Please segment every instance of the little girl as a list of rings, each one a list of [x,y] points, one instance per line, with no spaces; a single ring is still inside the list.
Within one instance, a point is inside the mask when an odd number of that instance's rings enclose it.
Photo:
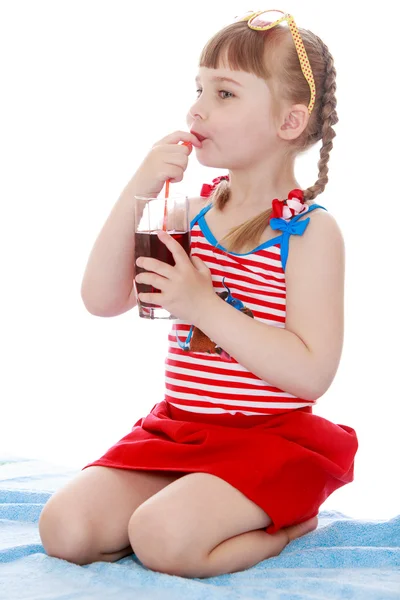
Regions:
[[[181,182],[193,145],[200,164],[229,171],[203,186],[200,197],[191,199],[191,257],[164,231],[158,235],[174,255],[175,267],[151,258],[139,257],[135,263],[146,271],[135,278],[160,290],[158,294],[140,294],[142,301],[154,302],[174,314],[166,359],[165,396],[118,442],[49,500],[40,516],[39,529],[46,553],[81,565],[96,561],[115,561],[134,552],[145,568],[186,577],[207,577],[243,570],[280,553],[290,541],[315,529],[319,507],[333,491],[353,480],[354,459],[358,444],[355,431],[349,426],[335,424],[313,413],[313,404],[330,388],[339,364],[343,341],[344,285],[344,244],[338,224],[325,208],[313,201],[327,183],[328,162],[336,123],[335,70],[331,54],[320,38],[307,30],[297,30],[293,18],[278,11],[266,11],[241,18],[212,36],[201,53],[197,78],[197,97],[187,116],[188,132],[175,132],[155,144],[123,191],[101,231],[88,260],[82,286],[82,298],[90,313],[110,318],[136,306],[133,223],[133,195],[159,195],[166,181]],[[303,190],[294,175],[295,157],[322,140],[317,183]]]

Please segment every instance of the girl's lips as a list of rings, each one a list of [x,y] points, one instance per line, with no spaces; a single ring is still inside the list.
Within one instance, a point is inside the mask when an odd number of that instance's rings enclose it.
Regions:
[[[197,137],[200,142],[203,142],[206,138],[207,140],[207,138],[198,133],[194,131],[190,132]]]

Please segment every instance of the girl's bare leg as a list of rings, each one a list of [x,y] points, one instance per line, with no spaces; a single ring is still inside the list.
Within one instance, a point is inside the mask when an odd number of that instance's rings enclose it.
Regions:
[[[86,564],[97,561],[113,562],[132,553],[128,535],[128,523],[134,511],[146,500],[177,479],[185,475],[181,473],[146,471],[136,471],[98,466],[92,466],[82,471],[70,482],[50,498],[42,510],[39,521],[39,530],[43,546],[47,554],[78,564]]]

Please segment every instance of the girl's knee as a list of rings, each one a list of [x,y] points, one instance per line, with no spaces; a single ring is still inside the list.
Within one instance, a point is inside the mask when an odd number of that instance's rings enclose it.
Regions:
[[[128,527],[128,532],[130,543],[134,553],[143,565],[149,569],[160,572],[178,575],[179,574],[176,570],[184,557],[184,553],[179,545],[179,536],[176,531],[171,529],[162,514],[150,504],[144,503],[131,516]]]
[[[95,554],[95,546],[93,533],[89,521],[81,516],[72,514],[64,503],[56,499],[51,498],[44,507],[39,518],[39,534],[45,551],[49,556],[63,559],[76,564],[87,564],[98,560]]]

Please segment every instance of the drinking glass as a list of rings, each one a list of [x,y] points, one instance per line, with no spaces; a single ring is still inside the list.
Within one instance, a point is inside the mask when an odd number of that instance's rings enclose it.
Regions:
[[[157,236],[157,231],[165,229],[183,248],[190,257],[190,231],[188,197],[183,194],[174,193],[167,198],[138,196],[134,196],[135,276],[147,270],[136,265],[136,259],[141,256],[156,258],[173,266],[175,262],[172,254],[165,245]],[[141,301],[138,296],[139,293],[156,293],[161,291],[149,284],[138,283],[134,281],[138,307],[140,317],[150,319],[172,319],[176,318],[165,309],[156,304]]]

